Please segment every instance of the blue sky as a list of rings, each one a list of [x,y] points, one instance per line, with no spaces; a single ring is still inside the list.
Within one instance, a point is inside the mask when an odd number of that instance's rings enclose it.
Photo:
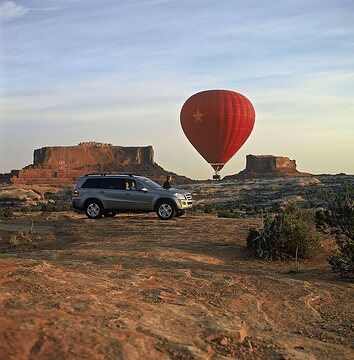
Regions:
[[[184,101],[195,92],[208,89],[230,89],[246,95],[254,105],[257,114],[255,128],[245,145],[229,162],[222,171],[223,175],[235,173],[244,168],[246,154],[269,154],[287,156],[297,160],[299,170],[315,173],[354,173],[354,2],[350,0],[247,0],[99,0],[23,0],[0,1],[0,173],[31,164],[33,149],[51,145],[73,145],[83,141],[99,141],[125,146],[154,145],[156,162],[166,169],[198,179],[211,177],[213,171],[186,139],[180,126],[179,113]]]

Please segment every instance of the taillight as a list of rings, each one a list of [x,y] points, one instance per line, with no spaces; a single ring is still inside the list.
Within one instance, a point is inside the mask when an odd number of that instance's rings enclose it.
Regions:
[[[79,192],[76,188],[73,192],[73,197],[78,197],[79,196]]]

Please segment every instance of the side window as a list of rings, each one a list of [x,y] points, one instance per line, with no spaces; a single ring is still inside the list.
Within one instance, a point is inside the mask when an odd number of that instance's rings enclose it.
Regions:
[[[137,182],[134,180],[128,179],[126,180],[125,181],[125,189],[128,190],[135,190],[139,189],[137,187]]]
[[[143,184],[137,181],[136,184],[136,190],[140,190],[145,187]]]
[[[108,189],[126,190],[125,183],[125,179],[117,178],[104,178],[103,181],[103,188]]]
[[[102,179],[98,178],[89,178],[83,183],[82,188],[100,188],[102,184]]]

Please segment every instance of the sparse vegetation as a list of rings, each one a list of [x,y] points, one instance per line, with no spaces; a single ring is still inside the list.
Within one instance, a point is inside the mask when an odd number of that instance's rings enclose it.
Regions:
[[[34,230],[34,223],[32,218],[31,220],[31,224],[30,229],[22,231],[20,231],[14,234],[10,237],[9,244],[14,247],[17,247],[21,245],[28,244],[32,243],[35,237]]]
[[[328,257],[328,260],[334,272],[339,272],[341,277],[346,278],[354,278],[354,188],[348,185],[343,187],[339,193],[334,197],[327,199],[327,209],[316,211],[316,225],[320,230],[326,232],[328,229],[335,237],[338,247],[337,251]]]
[[[297,246],[295,255],[295,259],[293,261],[290,265],[289,273],[299,273],[303,272],[303,269],[298,259],[298,246]]]
[[[210,214],[213,213],[213,209],[212,205],[208,204],[204,206],[204,213]]]
[[[24,230],[26,231],[20,231],[10,237],[9,244],[13,247],[17,247],[21,245],[25,245],[30,244],[33,242],[35,235],[34,233],[29,230]]]
[[[275,215],[267,214],[264,219],[262,229],[250,228],[247,240],[247,246],[255,256],[267,260],[283,260],[296,257],[304,259],[309,258],[313,258],[320,252],[321,246],[319,236],[316,230],[313,214],[307,210],[301,208],[293,202],[287,205]]]
[[[30,245],[33,247],[37,247],[37,245],[41,242],[50,242],[55,241],[56,238],[54,234],[48,234],[44,235],[36,232],[34,228],[34,223],[32,218],[31,220],[31,225],[29,229],[16,232],[16,233],[12,234],[8,242],[11,247],[16,248]]]
[[[35,247],[36,248],[42,243],[46,243],[55,241],[56,239],[55,235],[53,234],[42,235],[34,232],[30,230],[23,230],[25,231],[20,231],[12,235],[9,240],[9,245],[12,247],[17,248],[19,247],[31,245],[31,247]]]
[[[3,208],[0,208],[0,217],[7,218],[12,218],[14,217],[14,213],[13,210],[7,207]]]
[[[244,214],[239,211],[232,209],[228,210],[224,210],[218,211],[217,215],[218,217],[227,218],[244,218],[245,216]]]
[[[62,202],[49,203],[43,204],[40,206],[40,210],[44,212],[52,212],[69,211],[72,209],[70,203],[61,201]]]

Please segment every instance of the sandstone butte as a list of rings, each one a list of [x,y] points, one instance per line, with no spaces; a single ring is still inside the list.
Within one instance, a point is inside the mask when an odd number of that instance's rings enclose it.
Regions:
[[[224,178],[225,180],[236,179],[268,178],[283,177],[296,177],[311,176],[311,174],[298,171],[296,167],[296,160],[291,160],[287,157],[270,155],[246,155],[246,168],[237,174],[231,175]]]
[[[172,175],[176,184],[190,182],[189,178],[165,170],[154,161],[154,151],[152,146],[138,147],[127,147],[95,142],[84,142],[74,146],[49,146],[34,150],[33,163],[20,170],[13,170],[7,174],[0,174],[0,182],[9,182],[17,184],[74,184],[80,176],[90,173],[120,173],[139,174],[150,178],[161,183],[167,175]],[[237,179],[287,177],[295,177],[307,176],[311,174],[300,172],[296,169],[296,161],[283,156],[263,155],[246,155],[246,168],[237,174],[226,176],[224,180]]]
[[[152,146],[138,147],[125,147],[108,144],[93,142],[84,142],[74,146],[49,146],[34,150],[33,159],[33,163],[25,167],[21,170],[12,170],[11,173],[4,174],[0,177],[0,181],[5,181],[17,184],[74,184],[80,176],[90,173],[120,173],[139,174],[150,178],[160,182],[168,175],[172,175],[176,183],[191,181],[186,177],[165,170],[154,161],[154,151]]]

